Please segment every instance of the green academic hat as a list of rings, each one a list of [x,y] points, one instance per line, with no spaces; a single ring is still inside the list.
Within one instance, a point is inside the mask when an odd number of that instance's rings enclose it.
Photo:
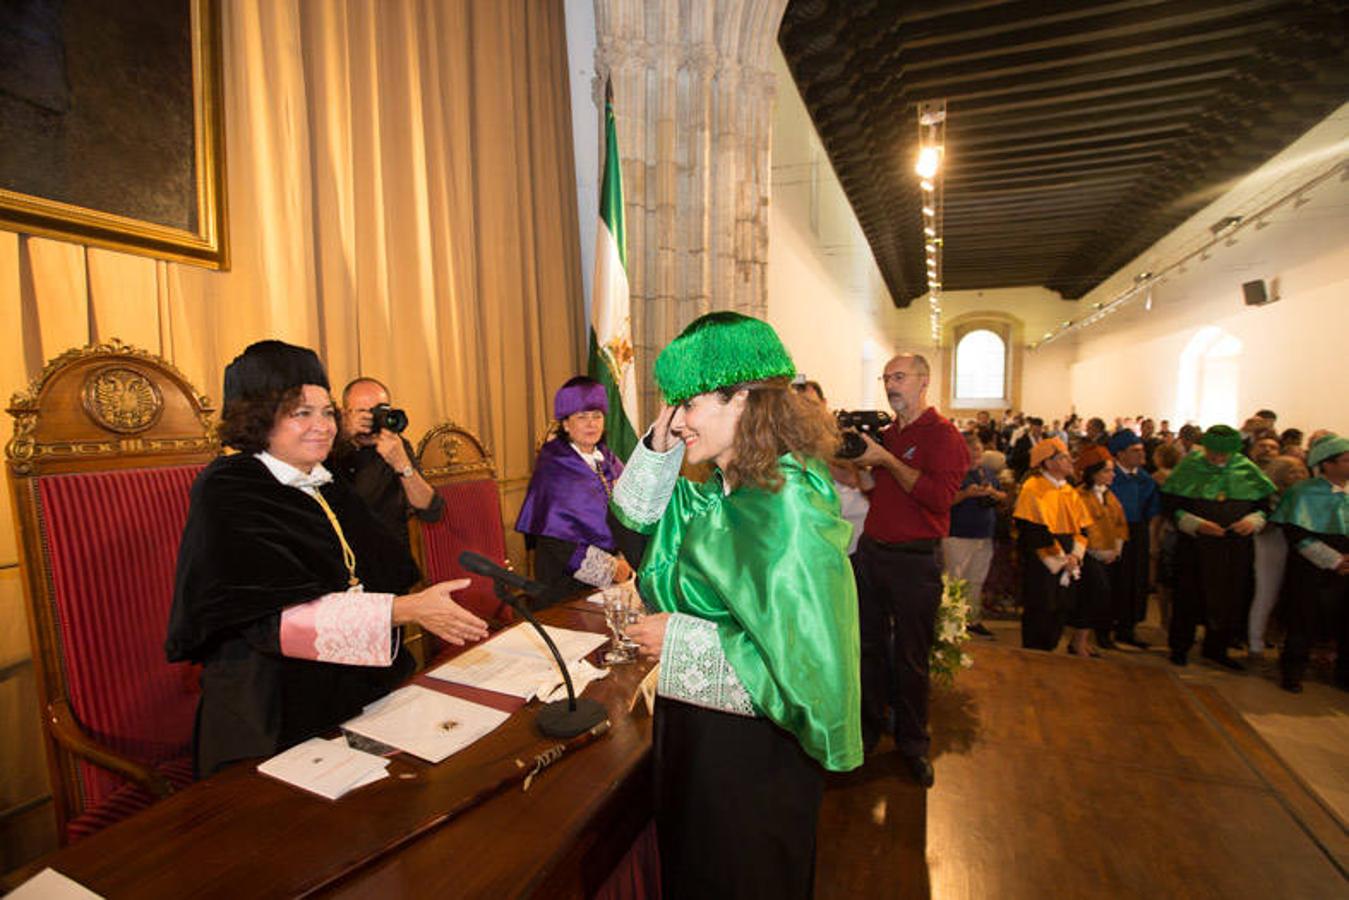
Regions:
[[[1314,467],[1327,460],[1335,458],[1341,454],[1349,451],[1349,439],[1335,434],[1329,434],[1321,437],[1311,445],[1308,455],[1308,467]]]
[[[714,312],[696,319],[660,353],[655,363],[654,378],[668,404],[678,404],[696,395],[720,388],[778,377],[791,377],[795,375],[794,363],[772,327],[763,321],[733,312]]]
[[[1218,424],[1212,426],[1205,431],[1200,441],[1201,446],[1218,453],[1231,454],[1239,452],[1243,444],[1241,434],[1230,426]]]

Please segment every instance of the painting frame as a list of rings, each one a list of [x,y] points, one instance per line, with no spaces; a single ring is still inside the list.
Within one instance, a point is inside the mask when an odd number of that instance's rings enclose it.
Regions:
[[[107,211],[20,192],[0,185],[0,229],[222,270],[229,268],[228,227],[225,171],[221,8],[218,0],[188,0],[191,18],[190,41],[192,76],[194,196],[189,199],[195,208],[196,230],[179,228]]]

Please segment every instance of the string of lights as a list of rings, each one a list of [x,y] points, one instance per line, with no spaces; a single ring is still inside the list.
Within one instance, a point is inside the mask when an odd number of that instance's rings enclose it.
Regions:
[[[1248,226],[1260,230],[1268,224],[1267,219],[1272,213],[1290,202],[1297,208],[1306,202],[1305,194],[1333,176],[1349,177],[1349,159],[1342,159],[1333,165],[1250,214],[1225,216],[1209,227],[1211,239],[1155,271],[1146,271],[1135,274],[1132,285],[1109,300],[1095,303],[1086,315],[1078,319],[1065,320],[1056,329],[1046,332],[1040,340],[1030,344],[1029,349],[1033,351],[1063,337],[1072,332],[1089,326],[1118,311],[1140,296],[1144,297],[1145,309],[1152,310],[1153,288],[1173,272],[1183,273],[1187,265],[1197,259],[1201,262],[1210,259],[1212,249],[1220,243],[1230,247],[1236,244],[1236,235]]]
[[[924,234],[925,257],[931,336],[934,347],[941,347],[941,296],[943,171],[946,113],[946,100],[922,102],[918,108],[919,142],[915,171],[919,178]]]

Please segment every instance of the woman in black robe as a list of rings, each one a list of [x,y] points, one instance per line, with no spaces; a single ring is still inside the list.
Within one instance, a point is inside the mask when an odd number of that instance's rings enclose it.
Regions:
[[[410,676],[413,665],[396,627],[414,621],[455,645],[486,636],[486,624],[450,599],[468,581],[446,582],[409,595],[420,576],[405,547],[379,525],[362,501],[322,467],[338,428],[324,369],[313,351],[276,341],[251,344],[225,371],[221,442],[240,452],[213,460],[195,481],[180,551],[166,647],[168,660],[202,663],[201,692],[194,738],[194,762],[199,778],[239,759],[268,756],[336,727]]]

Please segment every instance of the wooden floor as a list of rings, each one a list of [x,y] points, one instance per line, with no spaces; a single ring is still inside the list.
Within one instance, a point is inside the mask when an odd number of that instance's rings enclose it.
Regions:
[[[937,691],[932,713],[936,786],[926,793],[912,783],[885,742],[860,771],[832,778],[820,817],[817,897],[956,898],[1122,897],[1311,898],[1349,897],[1349,833],[1335,811],[1305,785],[1213,687],[1183,681],[1169,668],[1023,651],[1005,643],[972,645],[976,665],[959,676],[956,688]]]

